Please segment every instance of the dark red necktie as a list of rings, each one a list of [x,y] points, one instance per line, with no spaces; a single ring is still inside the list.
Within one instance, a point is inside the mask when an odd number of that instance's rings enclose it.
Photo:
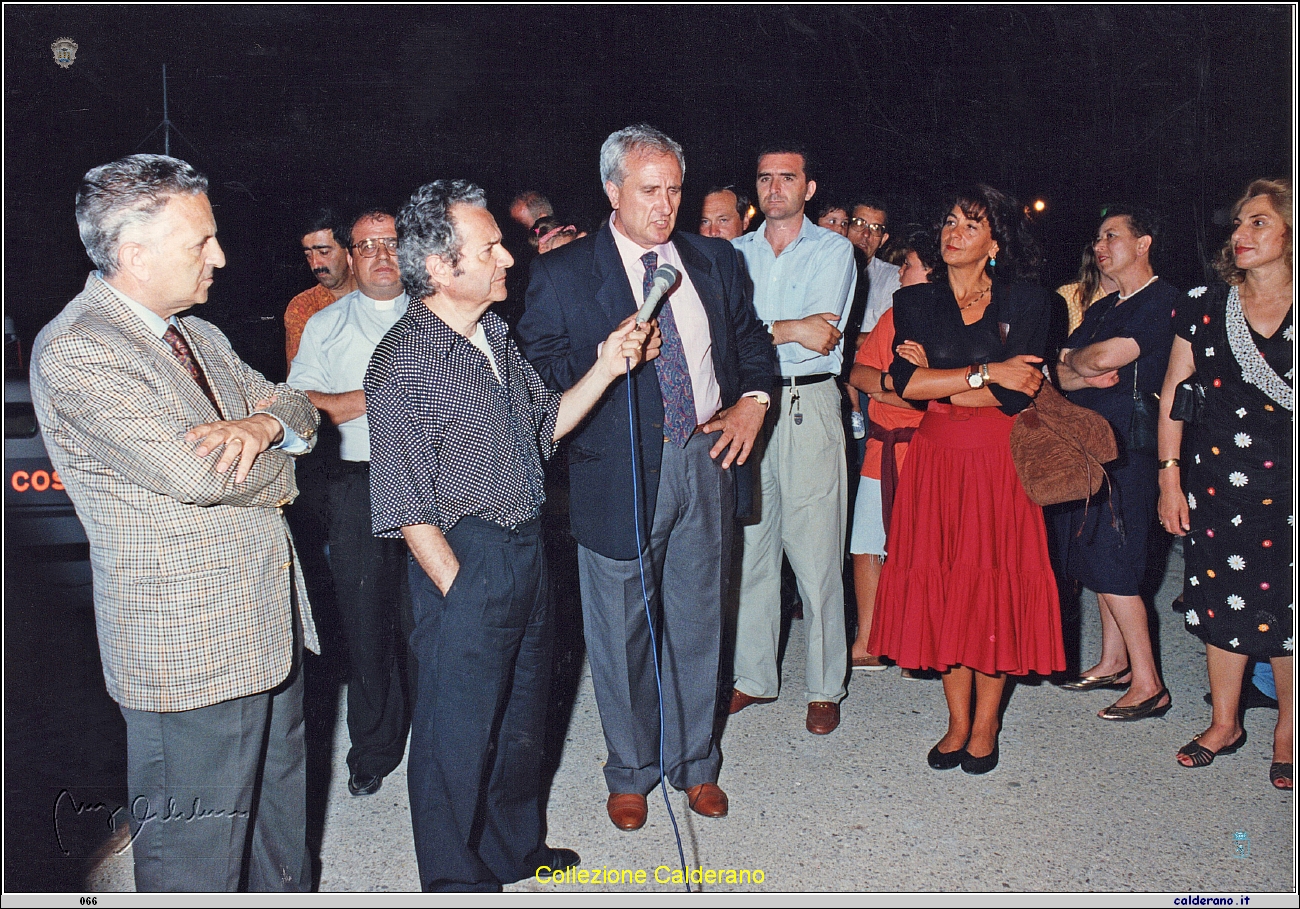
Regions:
[[[163,338],[170,346],[176,358],[186,369],[213,405],[219,417],[224,419],[221,409],[200,366],[192,351],[184,338],[174,325],[169,324]]]

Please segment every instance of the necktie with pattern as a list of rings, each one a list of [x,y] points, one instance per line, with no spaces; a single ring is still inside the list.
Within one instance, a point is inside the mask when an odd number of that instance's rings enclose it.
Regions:
[[[655,362],[664,408],[664,421],[665,435],[676,445],[684,447],[697,426],[697,417],[690,374],[680,335],[675,322],[670,300],[665,300],[660,310],[658,319],[662,340],[660,355]],[[643,281],[643,299],[647,298],[654,283],[654,273],[658,265],[657,253],[651,251],[640,257],[645,269]]]
[[[169,324],[163,336],[163,340],[167,342],[176,358],[186,369],[216,409],[219,418],[224,419],[221,409],[199,364],[186,341],[174,325]]]

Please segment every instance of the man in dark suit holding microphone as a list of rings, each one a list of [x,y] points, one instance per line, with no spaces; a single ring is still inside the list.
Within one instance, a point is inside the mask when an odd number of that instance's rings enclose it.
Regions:
[[[646,796],[660,782],[659,708],[651,638],[643,598],[639,553],[644,557],[646,591],[652,610],[661,614],[659,647],[663,694],[663,771],[669,783],[687,792],[690,807],[702,816],[725,817],[728,797],[717,785],[721,756],[713,734],[722,626],[721,600],[728,581],[738,478],[765,416],[775,375],[774,347],[748,300],[734,251],[726,242],[674,231],[685,165],[680,145],[659,131],[641,124],[614,132],[602,146],[599,170],[614,213],[603,229],[535,261],[519,331],[528,359],[551,386],[567,390],[592,366],[608,333],[643,303],[661,266],[670,264],[680,273],[658,314],[664,349],[655,364],[632,372],[636,441],[633,448],[626,380],[617,380],[570,443],[571,525],[578,542],[584,624],[597,699],[609,753],[605,768],[610,820],[621,829],[636,830],[647,820]]]

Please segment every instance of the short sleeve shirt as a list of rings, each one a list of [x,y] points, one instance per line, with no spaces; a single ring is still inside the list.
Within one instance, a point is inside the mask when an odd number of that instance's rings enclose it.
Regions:
[[[502,379],[482,351],[446,324],[420,301],[412,301],[406,313],[379,343],[363,381],[371,430],[371,482],[373,534],[380,537],[401,537],[401,527],[427,523],[448,532],[462,517],[472,515],[504,527],[515,527],[538,517],[544,497],[542,460],[551,456],[561,394],[549,390],[510,338],[505,322],[494,313],[486,312],[480,321]]]

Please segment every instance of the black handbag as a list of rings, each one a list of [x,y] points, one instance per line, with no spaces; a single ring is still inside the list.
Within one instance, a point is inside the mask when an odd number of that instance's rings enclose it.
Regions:
[[[1144,393],[1139,391],[1137,365],[1135,360],[1133,395],[1133,408],[1130,420],[1127,442],[1129,451],[1140,453],[1155,453],[1157,446],[1157,425],[1159,404],[1157,396],[1153,393]]]
[[[1171,405],[1170,418],[1189,424],[1194,424],[1199,421],[1204,407],[1206,394],[1204,386],[1198,381],[1198,377],[1194,374],[1176,387]]]

